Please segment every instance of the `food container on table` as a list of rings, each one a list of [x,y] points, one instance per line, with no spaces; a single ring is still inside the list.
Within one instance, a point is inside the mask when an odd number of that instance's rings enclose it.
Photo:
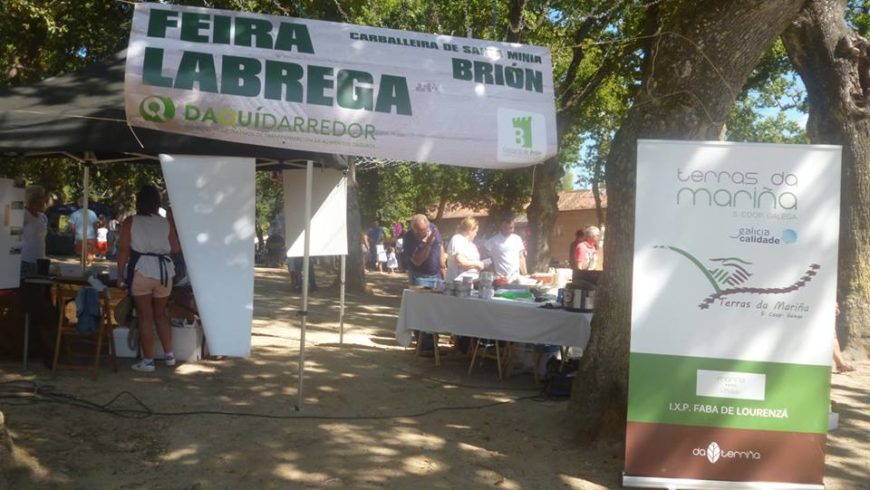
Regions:
[[[565,308],[573,308],[573,303],[575,291],[572,284],[568,283],[565,287],[563,292],[562,299],[562,306]]]
[[[572,309],[579,310],[583,309],[584,293],[586,292],[583,290],[574,290],[572,301]]]
[[[589,310],[593,310],[594,308],[596,292],[593,290],[585,290],[584,293],[585,293],[583,303],[580,309]]]

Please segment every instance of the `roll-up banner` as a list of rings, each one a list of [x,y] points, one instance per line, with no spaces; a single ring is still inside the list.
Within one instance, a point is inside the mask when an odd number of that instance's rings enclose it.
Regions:
[[[543,47],[472,39],[277,16],[150,3],[136,3],[128,51],[125,81],[125,103],[128,122],[133,126],[243,143],[321,152],[489,168],[510,168],[539,163],[557,153],[554,95],[551,54]]]
[[[839,221],[841,150],[836,146],[756,144],[639,140],[637,155],[637,188],[628,407],[624,485],[669,488],[757,488],[822,488],[829,409],[830,381],[835,315]]]

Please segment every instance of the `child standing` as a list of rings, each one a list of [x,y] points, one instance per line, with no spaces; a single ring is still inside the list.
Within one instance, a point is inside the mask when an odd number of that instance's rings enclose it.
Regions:
[[[107,226],[107,222],[106,217],[101,215],[98,220],[96,237],[97,243],[97,257],[100,258],[105,259],[108,252],[108,238],[109,230]]]
[[[386,266],[388,270],[391,274],[395,272],[398,267],[398,262],[395,250],[391,245],[386,248],[386,255],[387,257]]]

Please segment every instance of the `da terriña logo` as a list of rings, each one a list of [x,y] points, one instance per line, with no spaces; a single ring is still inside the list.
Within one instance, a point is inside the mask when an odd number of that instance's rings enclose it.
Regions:
[[[173,119],[176,111],[173,101],[167,97],[153,95],[145,98],[140,102],[139,109],[140,115],[147,121],[157,123],[164,123]]]
[[[744,451],[724,450],[719,446],[717,442],[713,441],[708,445],[706,449],[702,448],[695,448],[691,451],[693,456],[706,457],[710,464],[715,464],[721,459],[750,460],[762,460],[762,455],[759,451],[746,450]]]
[[[790,285],[778,288],[762,288],[741,286],[753,276],[749,268],[752,263],[737,257],[715,258],[708,259],[709,266],[704,264],[697,258],[686,251],[679,248],[667,245],[658,245],[653,248],[667,249],[679,254],[688,259],[705,277],[710,283],[714,292],[706,297],[698,306],[701,309],[707,309],[717,300],[730,295],[739,294],[769,295],[790,293],[802,288],[814,278],[820,268],[819,264],[811,264],[800,278]]]

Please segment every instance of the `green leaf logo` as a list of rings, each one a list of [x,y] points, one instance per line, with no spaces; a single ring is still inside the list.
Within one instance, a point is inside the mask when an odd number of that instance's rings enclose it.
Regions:
[[[155,96],[149,96],[142,100],[139,106],[139,110],[140,114],[146,121],[158,123],[164,123],[173,119],[175,115],[175,107],[173,102],[169,97]]]

